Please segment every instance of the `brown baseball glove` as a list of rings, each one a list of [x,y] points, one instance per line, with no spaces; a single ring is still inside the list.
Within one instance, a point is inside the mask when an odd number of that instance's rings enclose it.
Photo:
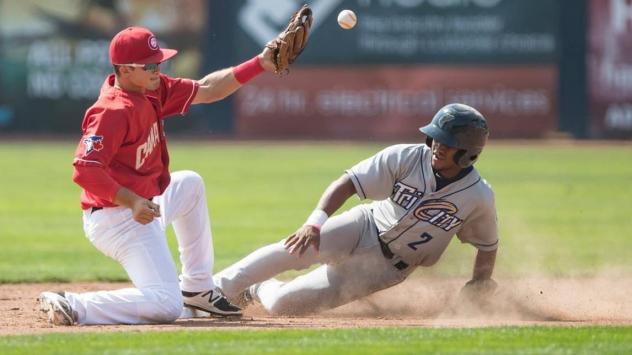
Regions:
[[[306,46],[308,39],[312,23],[312,11],[308,5],[303,5],[301,9],[292,16],[286,29],[280,33],[278,37],[267,44],[266,47],[270,48],[273,52],[273,61],[275,65],[275,74],[284,74],[289,72],[289,67],[298,57],[302,52]]]

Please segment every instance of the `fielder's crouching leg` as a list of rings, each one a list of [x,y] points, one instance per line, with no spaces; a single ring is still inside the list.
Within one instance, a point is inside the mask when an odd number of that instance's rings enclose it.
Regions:
[[[148,313],[145,319],[151,323],[169,323],[173,322],[180,317],[183,307],[183,299],[181,293],[179,286],[177,289],[165,289],[151,290],[155,295],[153,298],[158,300],[151,303],[150,310],[147,310]],[[148,290],[141,290],[141,292],[145,292]],[[138,314],[142,319],[143,315]]]
[[[130,324],[170,323],[176,320],[181,314],[183,303],[181,292],[177,283],[152,287],[148,287],[140,289],[132,288],[121,289],[113,291],[104,291],[81,293],[81,294],[66,292],[66,297],[72,308],[78,315],[77,323],[87,325]]]

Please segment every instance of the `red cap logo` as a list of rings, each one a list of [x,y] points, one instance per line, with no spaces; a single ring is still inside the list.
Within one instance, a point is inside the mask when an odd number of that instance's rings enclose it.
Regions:
[[[161,49],[156,38],[152,32],[147,29],[140,27],[130,27],[123,30],[114,36],[110,44],[110,57],[111,63],[120,65],[125,64],[149,64],[160,63],[169,59],[175,55],[177,51],[173,49]]]

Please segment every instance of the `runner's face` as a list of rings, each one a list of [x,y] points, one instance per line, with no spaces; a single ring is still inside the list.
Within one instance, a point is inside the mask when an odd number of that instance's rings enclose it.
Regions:
[[[431,163],[434,170],[440,173],[443,177],[449,178],[457,175],[461,168],[455,163],[454,159],[454,155],[458,152],[459,148],[450,147],[433,140],[432,147],[432,152],[433,154]]]

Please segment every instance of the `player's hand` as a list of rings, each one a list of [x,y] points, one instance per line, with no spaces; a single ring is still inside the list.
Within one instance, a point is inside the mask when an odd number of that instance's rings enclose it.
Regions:
[[[156,204],[149,200],[140,198],[135,201],[132,208],[133,219],[139,223],[144,225],[149,223],[153,221],[155,217],[160,217],[160,205]]]
[[[313,245],[317,253],[319,251],[320,241],[320,230],[313,226],[305,225],[300,228],[293,234],[289,236],[286,240],[284,244],[285,248],[289,253],[294,255],[298,254],[300,258],[310,245]]]
[[[285,75],[289,73],[289,69],[306,47],[311,30],[313,19],[313,13],[310,7],[305,3],[297,12],[293,14],[289,20],[288,26],[275,38],[265,45],[270,50],[270,54],[264,49],[262,56],[267,59],[269,57],[274,66],[274,72],[279,75]],[[264,66],[267,71],[268,69]]]
[[[465,284],[459,293],[459,297],[463,302],[467,302],[479,308],[484,309],[488,306],[491,301],[491,299],[497,288],[497,282],[491,279],[476,280],[472,279]]]
[[[261,65],[264,69],[265,70],[269,72],[275,72],[276,67],[275,66],[273,59],[274,54],[273,50],[269,48],[266,46],[263,50],[258,56],[259,61]]]

